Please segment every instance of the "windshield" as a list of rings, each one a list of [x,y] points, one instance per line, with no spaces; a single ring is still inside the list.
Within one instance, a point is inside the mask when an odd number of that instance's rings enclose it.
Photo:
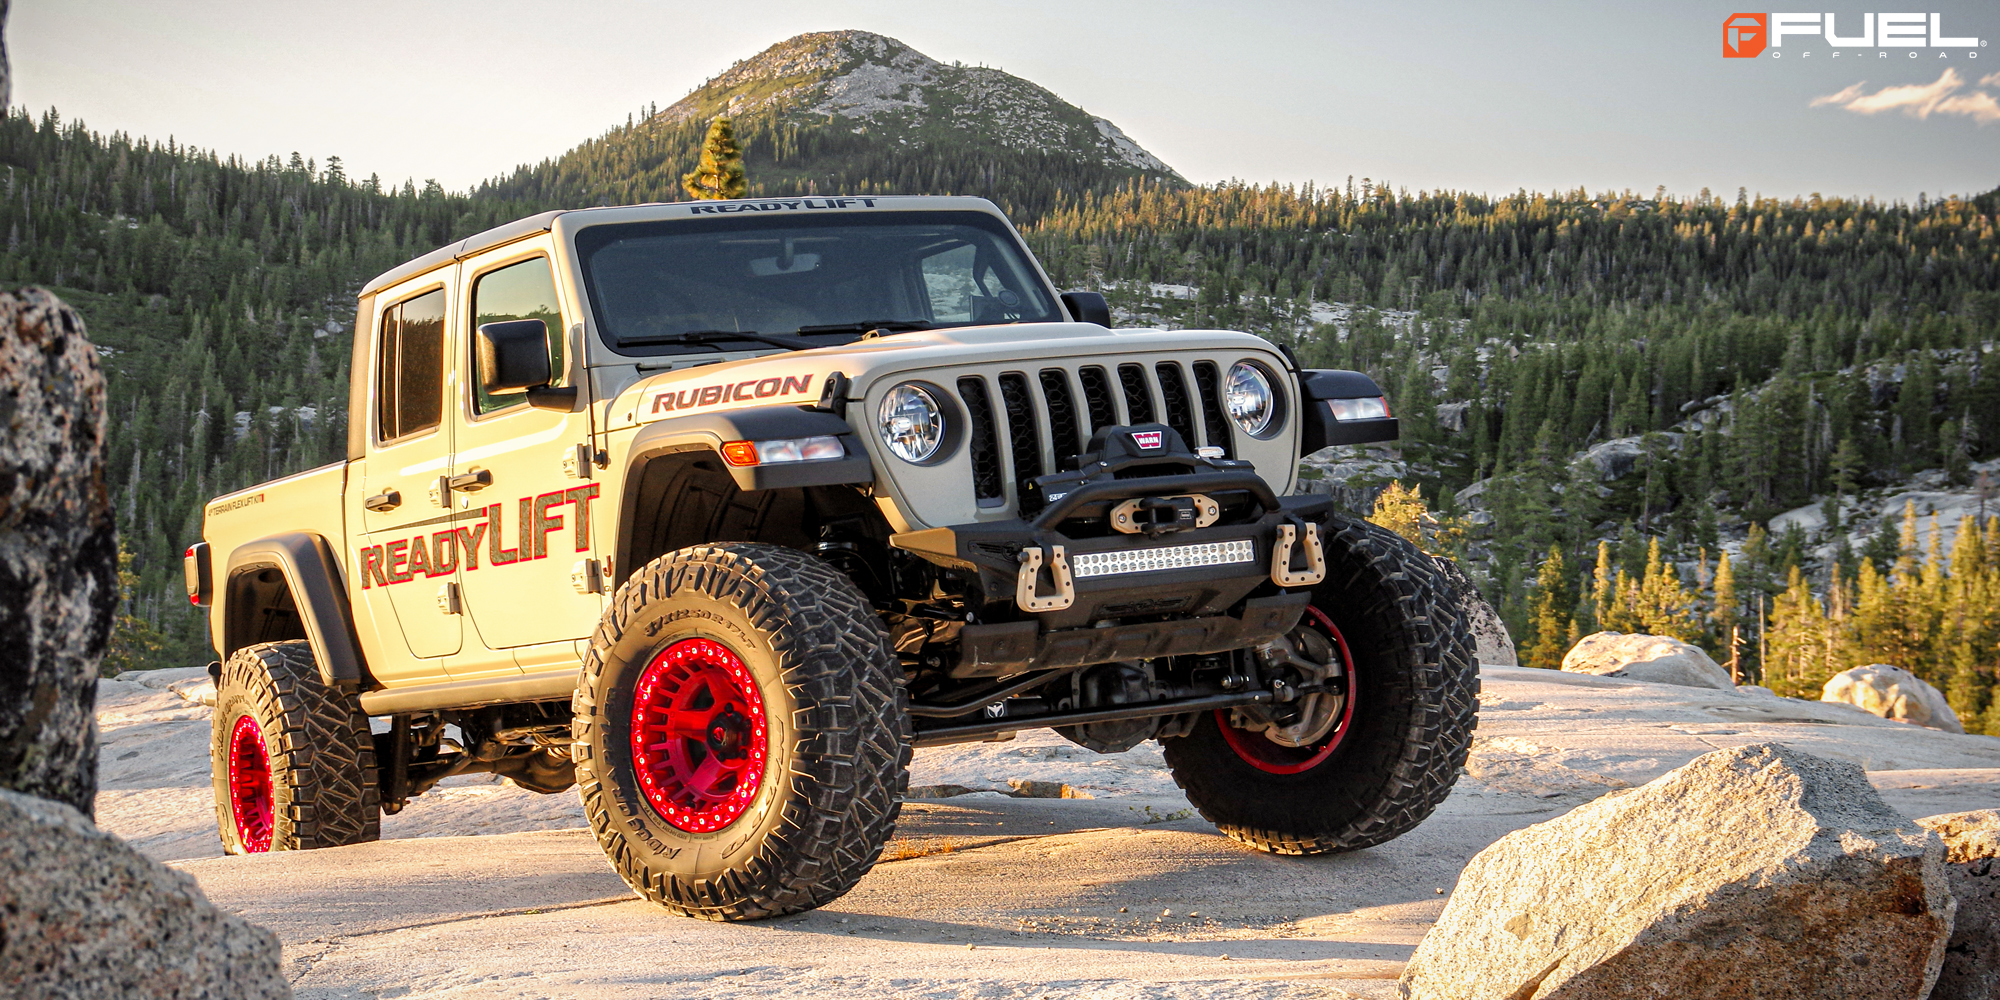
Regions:
[[[586,291],[604,338],[623,353],[646,355],[771,349],[772,342],[727,337],[728,332],[754,333],[822,346],[851,342],[864,333],[1012,322],[1059,322],[1065,319],[1004,223],[984,213],[891,211],[810,217],[701,219],[591,226],[576,235]]]

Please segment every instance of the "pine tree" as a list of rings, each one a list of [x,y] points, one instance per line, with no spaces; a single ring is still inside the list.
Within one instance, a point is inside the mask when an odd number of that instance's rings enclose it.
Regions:
[[[1591,590],[1593,616],[1599,630],[1616,630],[1608,619],[1614,616],[1613,607],[1617,596],[1612,566],[1611,546],[1609,542],[1600,539]]]
[[[1981,677],[1973,648],[1969,642],[1959,642],[1953,652],[1953,662],[1949,680],[1945,687],[1945,695],[1953,711],[1970,732],[1974,731],[1987,700],[1989,684]]]
[[[1834,672],[1827,662],[1827,622],[1821,604],[1812,592],[1800,568],[1794,564],[1789,570],[1787,588],[1774,599],[1769,625],[1767,659],[1763,666],[1764,685],[1787,697],[1811,697]]]
[[[1727,551],[1722,551],[1719,557],[1714,579],[1712,604],[1709,619],[1714,628],[1709,648],[1727,651],[1727,661],[1737,661],[1741,637],[1738,630],[1741,619],[1740,599],[1737,592],[1731,561]],[[1740,677],[1740,666],[1733,666],[1731,671]]]
[[[1691,643],[1698,642],[1702,637],[1694,597],[1687,591],[1676,566],[1662,557],[1659,538],[1650,539],[1645,569],[1638,595],[1638,612],[1647,633],[1671,636]]]
[[[698,200],[717,200],[743,198],[749,191],[743,160],[743,151],[736,140],[732,120],[726,115],[713,120],[704,139],[698,164],[695,170],[682,176],[682,185],[687,194]]]
[[[1534,631],[1524,659],[1524,666],[1548,669],[1559,669],[1567,652],[1574,644],[1577,624],[1565,611],[1575,600],[1568,592],[1568,580],[1561,547],[1550,549],[1538,572],[1536,593],[1531,606],[1531,624]]]

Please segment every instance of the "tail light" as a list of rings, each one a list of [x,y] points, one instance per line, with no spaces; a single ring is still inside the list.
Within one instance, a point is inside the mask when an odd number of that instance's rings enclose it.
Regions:
[[[205,542],[196,542],[188,547],[184,554],[184,572],[186,589],[191,605],[208,608],[212,603],[212,581],[210,546]]]

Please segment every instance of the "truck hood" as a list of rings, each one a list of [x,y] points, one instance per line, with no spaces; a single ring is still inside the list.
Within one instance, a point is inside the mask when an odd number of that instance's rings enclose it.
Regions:
[[[651,375],[624,387],[611,402],[607,416],[610,430],[680,415],[758,405],[812,403],[819,398],[828,375],[839,371],[851,381],[850,398],[862,398],[876,381],[933,368],[953,368],[1027,358],[1039,362],[1057,359],[1182,350],[1240,349],[1274,357],[1276,351],[1262,338],[1235,331],[1131,329],[1111,330],[1085,323],[1041,323],[967,327],[901,333],[813,350],[774,353],[739,360],[691,366]]]

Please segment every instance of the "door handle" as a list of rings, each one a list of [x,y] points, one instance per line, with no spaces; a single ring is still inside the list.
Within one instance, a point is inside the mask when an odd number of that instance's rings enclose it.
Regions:
[[[455,491],[474,492],[484,489],[492,484],[492,475],[490,471],[482,469],[452,476],[447,479],[446,484],[448,488]]]
[[[400,493],[393,489],[386,489],[381,493],[367,498],[362,502],[365,509],[372,512],[387,512],[395,509],[401,505]]]

